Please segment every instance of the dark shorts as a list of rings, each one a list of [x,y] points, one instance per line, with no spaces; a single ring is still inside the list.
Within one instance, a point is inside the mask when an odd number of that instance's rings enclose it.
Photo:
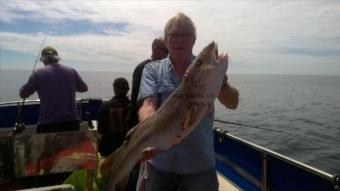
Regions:
[[[67,121],[65,122],[61,122],[46,124],[39,124],[37,127],[37,133],[50,133],[55,132],[72,131],[79,131],[79,121]]]

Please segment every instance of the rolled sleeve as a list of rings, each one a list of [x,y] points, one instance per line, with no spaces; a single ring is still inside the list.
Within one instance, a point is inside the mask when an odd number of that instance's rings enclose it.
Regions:
[[[152,62],[147,64],[146,64],[143,70],[141,81],[140,88],[137,101],[139,102],[143,101],[144,98],[157,95],[158,91],[158,87],[157,80],[158,82],[157,75],[156,64]]]

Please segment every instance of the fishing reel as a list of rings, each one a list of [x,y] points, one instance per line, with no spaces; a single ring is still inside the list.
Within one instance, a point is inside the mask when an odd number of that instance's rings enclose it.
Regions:
[[[336,191],[340,191],[340,175],[335,175],[333,176],[333,180],[332,183],[333,181],[334,190]]]
[[[15,123],[15,125],[11,132],[11,135],[14,135],[19,134],[23,132],[23,129],[24,131],[26,127],[24,123]]]
[[[24,123],[22,123],[22,118],[23,108],[25,103],[25,99],[24,98],[21,104],[18,102],[17,104],[18,110],[16,118],[16,123],[15,121],[14,127],[11,132],[10,135],[14,135],[22,133],[23,131],[26,127]]]
[[[95,128],[91,119],[90,112],[85,112],[85,122],[86,120],[89,127],[89,129],[94,129]]]

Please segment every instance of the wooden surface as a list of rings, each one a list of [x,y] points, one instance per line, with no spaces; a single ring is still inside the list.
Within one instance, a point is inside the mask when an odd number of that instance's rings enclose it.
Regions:
[[[235,185],[228,179],[221,174],[217,172],[219,184],[219,191],[240,191],[243,189],[241,189]]]

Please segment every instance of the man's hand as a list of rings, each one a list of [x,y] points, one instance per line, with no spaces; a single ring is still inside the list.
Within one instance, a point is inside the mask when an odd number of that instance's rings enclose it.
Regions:
[[[161,151],[161,150],[155,147],[148,147],[143,150],[142,161],[144,161],[152,159],[155,155]]]
[[[225,75],[223,81],[222,85],[218,98],[222,104],[226,107],[230,109],[236,109],[239,103],[239,94],[238,90],[229,84],[227,75]]]

